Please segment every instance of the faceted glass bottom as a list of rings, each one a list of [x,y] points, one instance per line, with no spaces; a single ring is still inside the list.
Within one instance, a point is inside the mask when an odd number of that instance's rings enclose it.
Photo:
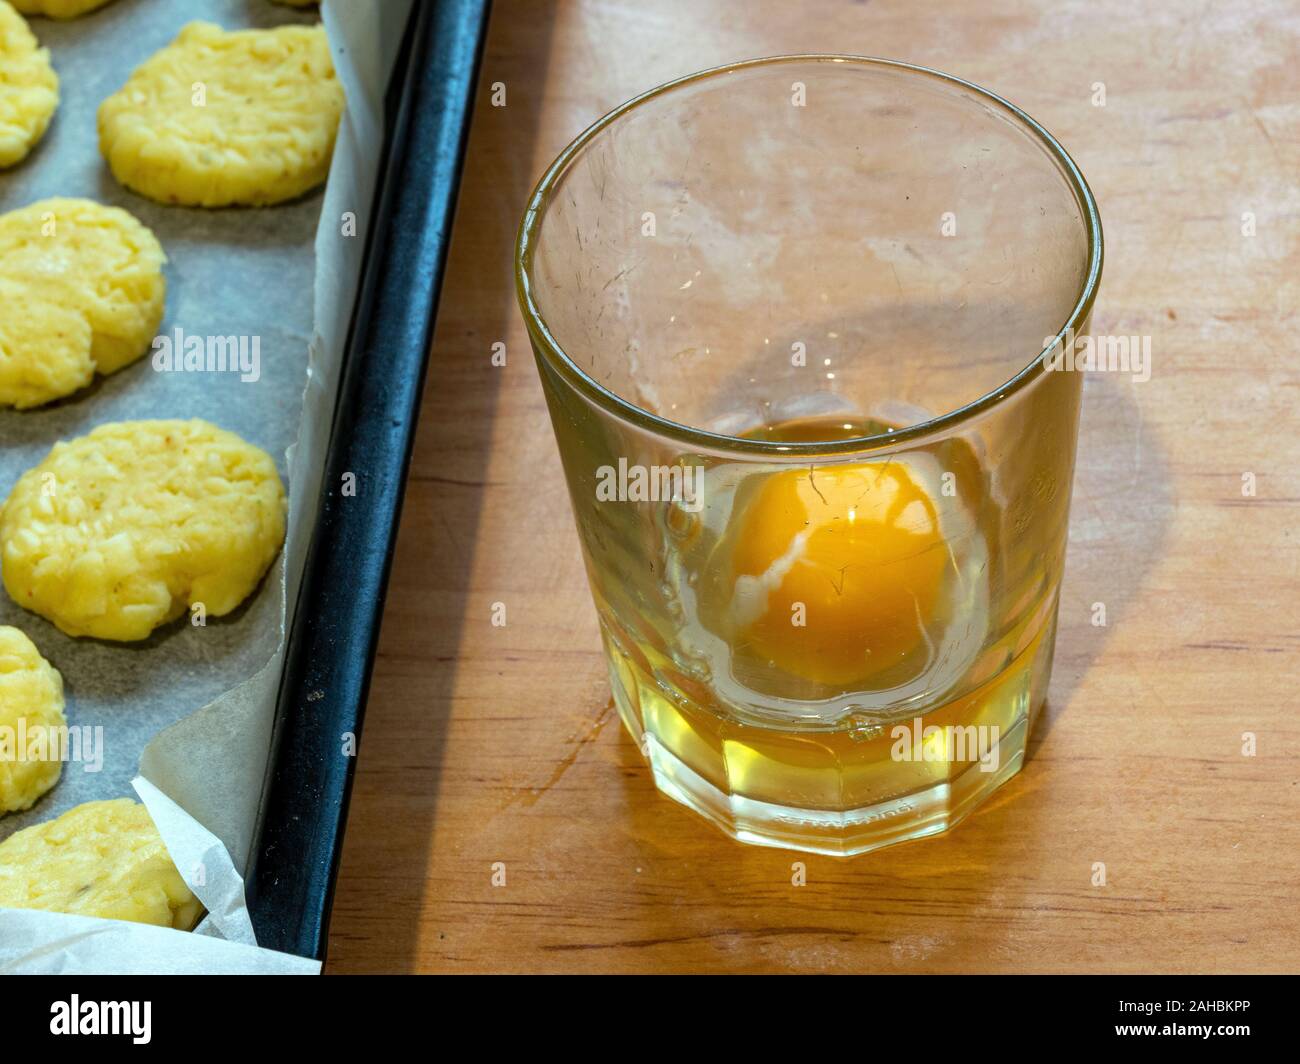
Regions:
[[[844,730],[802,732],[753,726],[721,719],[675,691],[636,662],[606,629],[612,691],[624,725],[648,758],[656,785],[663,793],[710,820],[731,837],[746,843],[838,856],[852,856],[900,842],[940,833],[960,822],[1021,768],[1032,723],[1045,697],[1055,635],[1054,609],[1049,622],[1000,672],[966,696],[929,709],[916,720],[897,722],[910,729],[934,727],[939,735],[916,743],[904,738],[900,760],[891,722],[862,734]],[[944,739],[943,728],[980,730],[979,758],[968,753],[956,758],[952,732]]]

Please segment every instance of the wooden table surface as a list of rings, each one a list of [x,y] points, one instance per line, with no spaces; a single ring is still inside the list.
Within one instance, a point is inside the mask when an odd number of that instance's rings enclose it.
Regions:
[[[450,262],[364,733],[330,939],[329,972],[800,972],[1295,971],[1300,968],[1300,418],[1300,317],[1300,11],[1293,0],[1190,4],[1111,0],[966,3],[593,0],[555,5],[500,1],[493,14]],[[1152,336],[1151,380],[1096,374],[1088,378],[1055,672],[1024,771],[954,832],[845,861],[740,845],[660,794],[613,710],[561,469],[511,283],[512,244],[524,199],[547,162],[591,120],[641,90],[690,71],[753,55],[837,50],[905,59],[972,79],[1019,104],[1061,139],[1089,179],[1100,205],[1108,245],[1094,331]],[[792,886],[793,861],[807,861],[807,885]],[[490,105],[494,82],[506,85],[506,107]],[[506,627],[491,625],[494,602],[506,603]],[[495,342],[506,343],[507,366],[491,365]],[[1092,625],[1096,602],[1105,603],[1107,626]],[[1105,862],[1106,885],[1094,886],[1094,862]],[[1243,756],[1243,733],[1256,736],[1255,756]]]

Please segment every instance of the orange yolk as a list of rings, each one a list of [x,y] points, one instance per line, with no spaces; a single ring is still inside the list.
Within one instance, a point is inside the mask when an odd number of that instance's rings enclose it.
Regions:
[[[732,604],[738,646],[745,645],[781,669],[822,685],[843,685],[866,677],[898,663],[928,640],[925,626],[941,593],[941,578],[948,559],[934,502],[899,461],[793,470],[769,476],[742,513],[733,556],[735,591]]]

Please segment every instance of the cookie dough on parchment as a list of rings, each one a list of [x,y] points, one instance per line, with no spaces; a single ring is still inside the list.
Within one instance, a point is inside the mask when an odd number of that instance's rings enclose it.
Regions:
[[[284,26],[267,30],[226,31],[211,23],[195,22],[184,27],[176,39],[137,68],[123,87],[101,104],[98,116],[100,148],[115,177],[125,186],[160,203],[210,207],[272,204],[298,197],[326,180],[343,105],[343,91],[335,76],[324,26]]]
[[[62,728],[66,724],[62,678],[23,632],[10,626],[0,626],[0,814],[27,810],[56,784],[61,775],[62,763],[51,744],[50,730]]]
[[[132,921],[190,931],[203,909],[175,867],[145,807],[127,798],[85,803],[52,820],[20,830],[0,844],[0,907],[34,909]]]
[[[104,6],[110,0],[10,0],[17,9],[27,15],[37,15],[59,20],[73,19]]]
[[[124,210],[83,199],[52,198],[0,215],[0,405],[29,409],[69,395],[91,383],[96,372],[110,375],[147,352],[163,316],[166,289],[162,268],[167,258],[154,234]]]
[[[56,444],[44,461],[20,477],[0,512],[0,564],[5,588],[16,603],[45,617],[68,634],[117,641],[138,641],[199,603],[209,618],[229,614],[256,588],[279,551],[285,535],[286,497],[275,463],[267,453],[230,432],[198,420],[120,421],[102,425],[86,436]]]
[[[48,49],[42,48],[25,21],[6,0],[0,0],[0,168],[12,166],[26,157],[45,132],[58,103],[58,79],[51,65]]]

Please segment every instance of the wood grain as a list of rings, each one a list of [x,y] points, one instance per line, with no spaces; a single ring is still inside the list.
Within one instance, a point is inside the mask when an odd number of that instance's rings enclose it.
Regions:
[[[1195,5],[1104,2],[781,3],[601,0],[551,5],[503,1],[496,4],[358,770],[331,934],[330,971],[798,972],[1293,971],[1300,967],[1300,446],[1297,435],[1300,266],[1300,10],[1286,0]],[[1065,143],[1094,187],[1107,233],[1107,261],[1094,329],[1153,336],[1153,376],[1147,384],[1098,373],[1088,380],[1054,683],[1024,771],[972,818],[949,834],[854,859],[807,858],[807,886],[791,886],[793,853],[740,846],[659,794],[613,711],[561,471],[511,284],[511,247],[523,201],[545,164],[589,121],[642,89],[692,70],[755,55],[828,49],[901,58],[960,74],[1019,103]],[[508,366],[491,366],[493,342],[507,343]],[[490,106],[491,83],[506,84],[507,106]],[[490,625],[492,603],[506,603],[507,626]],[[1242,757],[1243,732],[1256,733],[1258,755]],[[1090,884],[1095,861],[1106,862],[1107,886]],[[1256,236],[1242,236],[1242,212],[1256,214]],[[492,886],[492,863],[505,862],[506,886]],[[1092,625],[1094,602],[1106,604],[1107,627]],[[1106,83],[1106,106],[1091,104],[1094,82]],[[1257,495],[1242,496],[1243,473],[1255,473]]]

